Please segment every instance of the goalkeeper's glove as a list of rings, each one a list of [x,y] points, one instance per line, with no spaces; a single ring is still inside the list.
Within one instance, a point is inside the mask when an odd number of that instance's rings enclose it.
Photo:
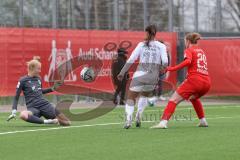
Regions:
[[[61,86],[63,85],[63,81],[55,81],[53,87],[52,85],[52,90],[55,91]]]
[[[9,121],[13,119],[16,119],[16,115],[17,111],[16,109],[13,109],[11,114],[8,118],[7,121]]]

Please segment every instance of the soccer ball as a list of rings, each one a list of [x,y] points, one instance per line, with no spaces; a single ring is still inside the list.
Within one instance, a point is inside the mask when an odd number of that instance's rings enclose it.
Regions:
[[[93,69],[88,67],[84,67],[81,71],[80,75],[82,80],[84,80],[86,82],[91,82],[95,80],[95,74]]]

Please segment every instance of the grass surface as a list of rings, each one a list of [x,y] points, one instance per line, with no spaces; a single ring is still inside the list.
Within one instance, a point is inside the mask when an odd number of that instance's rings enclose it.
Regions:
[[[206,113],[210,127],[206,128],[197,128],[198,121],[195,116],[195,113],[187,107],[177,107],[175,119],[169,123],[169,129],[164,130],[152,129],[148,128],[158,122],[147,122],[143,123],[141,128],[133,127],[127,131],[122,128],[124,122],[123,117],[124,112],[123,108],[119,108],[99,118],[90,121],[82,122],[73,122],[73,127],[58,129],[58,126],[36,125],[26,123],[20,120],[14,120],[8,123],[5,120],[8,114],[4,113],[0,113],[0,160],[14,160],[18,159],[31,160],[35,159],[40,160],[67,160],[81,159],[94,160],[98,159],[105,160],[142,160],[165,159],[183,160],[187,159],[198,160],[211,160],[216,159],[220,160],[239,159],[240,155],[240,124],[240,106],[206,106]],[[162,111],[162,108],[154,108],[148,107],[145,113],[144,120],[151,121],[157,120],[159,115]],[[25,131],[22,133],[11,133],[15,131]]]

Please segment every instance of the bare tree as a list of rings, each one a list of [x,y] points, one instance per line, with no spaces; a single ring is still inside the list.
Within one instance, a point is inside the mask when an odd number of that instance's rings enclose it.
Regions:
[[[126,19],[127,23],[126,21],[127,25],[127,28],[130,28],[130,24],[131,14],[131,6],[132,0],[128,0],[127,5],[127,21]]]
[[[226,28],[228,28],[230,32],[230,30],[235,30],[240,31],[240,0],[226,0],[225,3],[227,3],[223,5],[224,7],[222,8],[223,12],[222,11],[223,17],[228,17],[224,20],[223,21],[223,25],[224,23],[223,27]],[[230,20],[233,23],[229,23]],[[229,15],[229,17],[226,16]]]
[[[231,9],[231,10],[230,14],[232,18],[235,23],[238,30],[240,31],[240,0],[228,0],[228,3]]]
[[[100,24],[99,19],[98,5],[99,0],[95,0],[93,1],[94,5],[93,3],[94,9],[94,13],[95,21],[95,25],[96,29],[99,29],[99,22]]]

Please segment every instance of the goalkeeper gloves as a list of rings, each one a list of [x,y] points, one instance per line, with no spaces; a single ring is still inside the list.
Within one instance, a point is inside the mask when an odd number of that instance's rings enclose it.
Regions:
[[[63,85],[63,81],[55,81],[53,87],[52,85],[52,90],[55,91],[61,86]]]
[[[16,119],[16,115],[17,111],[15,108],[13,111],[12,109],[12,112],[10,116],[8,117],[7,121],[9,121],[13,119]]]

